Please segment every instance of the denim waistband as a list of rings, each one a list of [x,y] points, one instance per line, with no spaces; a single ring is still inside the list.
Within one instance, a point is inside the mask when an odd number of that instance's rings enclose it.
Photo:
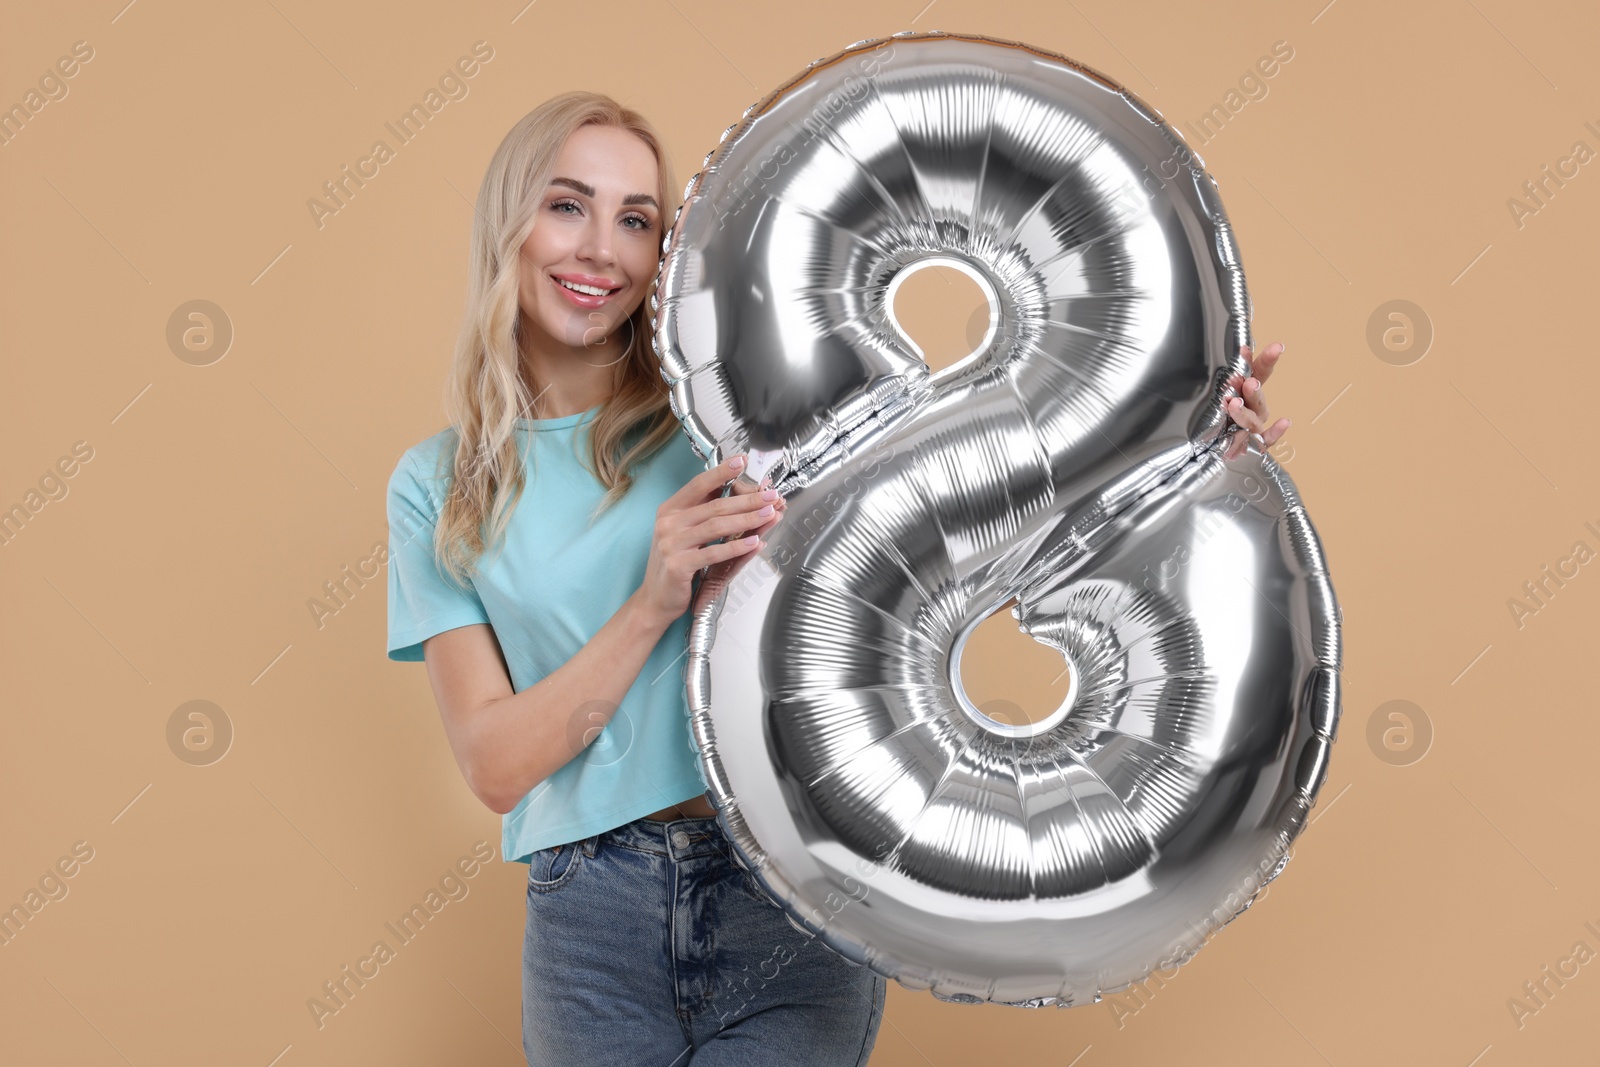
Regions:
[[[658,821],[643,817],[598,835],[597,840],[681,860],[719,854],[726,855],[730,847],[715,815]]]

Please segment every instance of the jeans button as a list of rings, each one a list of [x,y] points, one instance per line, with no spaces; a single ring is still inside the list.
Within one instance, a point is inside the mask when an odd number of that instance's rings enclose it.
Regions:
[[[690,839],[686,832],[679,830],[672,833],[672,841],[673,845],[680,849],[685,848],[689,845]]]

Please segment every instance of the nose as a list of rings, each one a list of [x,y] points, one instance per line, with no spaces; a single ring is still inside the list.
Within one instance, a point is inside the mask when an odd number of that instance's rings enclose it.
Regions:
[[[599,213],[591,216],[583,230],[583,234],[578,251],[579,258],[593,262],[598,265],[606,265],[612,262],[613,256],[611,227]]]

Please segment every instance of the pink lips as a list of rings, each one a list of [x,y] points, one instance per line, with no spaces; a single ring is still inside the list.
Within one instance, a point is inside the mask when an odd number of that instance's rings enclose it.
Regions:
[[[561,284],[559,279],[564,279],[578,284],[617,289],[609,284],[609,279],[599,278],[578,274],[552,276],[552,283],[558,291],[576,306],[591,309],[601,307],[614,296],[615,292],[600,296],[596,296],[577,292]]]

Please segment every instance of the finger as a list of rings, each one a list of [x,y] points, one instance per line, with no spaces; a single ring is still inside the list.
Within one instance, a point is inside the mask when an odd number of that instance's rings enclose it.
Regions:
[[[1247,435],[1243,432],[1235,430],[1229,437],[1223,452],[1224,458],[1228,460],[1236,459],[1246,449]]]
[[[1286,347],[1280,342],[1273,342],[1264,349],[1252,359],[1252,373],[1260,382],[1265,382],[1271,374]]]
[[[763,491],[770,487],[770,477],[764,476],[758,484],[752,482],[747,479],[734,480],[732,484],[730,495],[742,495],[753,494],[759,491]]]
[[[714,494],[719,494],[726,483],[737,477],[747,462],[747,456],[741,453],[729,457],[723,462],[693,477],[679,490],[667,498],[663,505],[665,511],[677,511],[700,503]]]
[[[750,535],[739,539],[711,544],[695,550],[697,569],[750,553],[759,549],[761,542],[759,535]]]
[[[1262,434],[1264,444],[1269,447],[1277,442],[1292,424],[1291,420],[1281,417],[1270,429]]]
[[[695,604],[701,606],[721,596],[733,579],[751,559],[755,559],[763,543],[758,541],[756,545],[731,557],[710,563],[698,572],[704,576]]]
[[[1231,397],[1227,402],[1227,410],[1233,420],[1247,431],[1261,432],[1263,426],[1262,419],[1246,405],[1245,401],[1239,397]]]
[[[783,511],[776,511],[768,520],[760,525],[745,532],[758,535],[764,538],[784,517]]]
[[[1245,405],[1240,398],[1231,398],[1229,402],[1229,412],[1235,425],[1229,431],[1234,435],[1236,448],[1235,455],[1242,454],[1246,447],[1246,442],[1249,434],[1262,432],[1261,419]]]
[[[1268,416],[1264,398],[1264,393],[1260,380],[1253,376],[1243,382],[1240,389],[1240,393],[1247,407],[1264,423]]]
[[[702,545],[720,538],[743,533],[765,523],[777,514],[775,506],[769,503],[755,510],[731,515],[721,515],[690,527],[688,533],[691,544]]]
[[[762,523],[781,503],[781,499],[767,499],[766,493],[777,493],[769,488],[758,493],[713,496],[710,500],[684,509],[672,515],[666,529],[659,538],[662,550],[669,551],[698,547],[732,533],[741,532]]]
[[[714,497],[710,500],[685,509],[682,516],[686,528],[691,528],[722,516],[738,514],[748,514],[767,506],[777,507],[781,500],[777,491],[770,488],[758,490],[754,488],[746,492],[736,492],[723,496]]]

